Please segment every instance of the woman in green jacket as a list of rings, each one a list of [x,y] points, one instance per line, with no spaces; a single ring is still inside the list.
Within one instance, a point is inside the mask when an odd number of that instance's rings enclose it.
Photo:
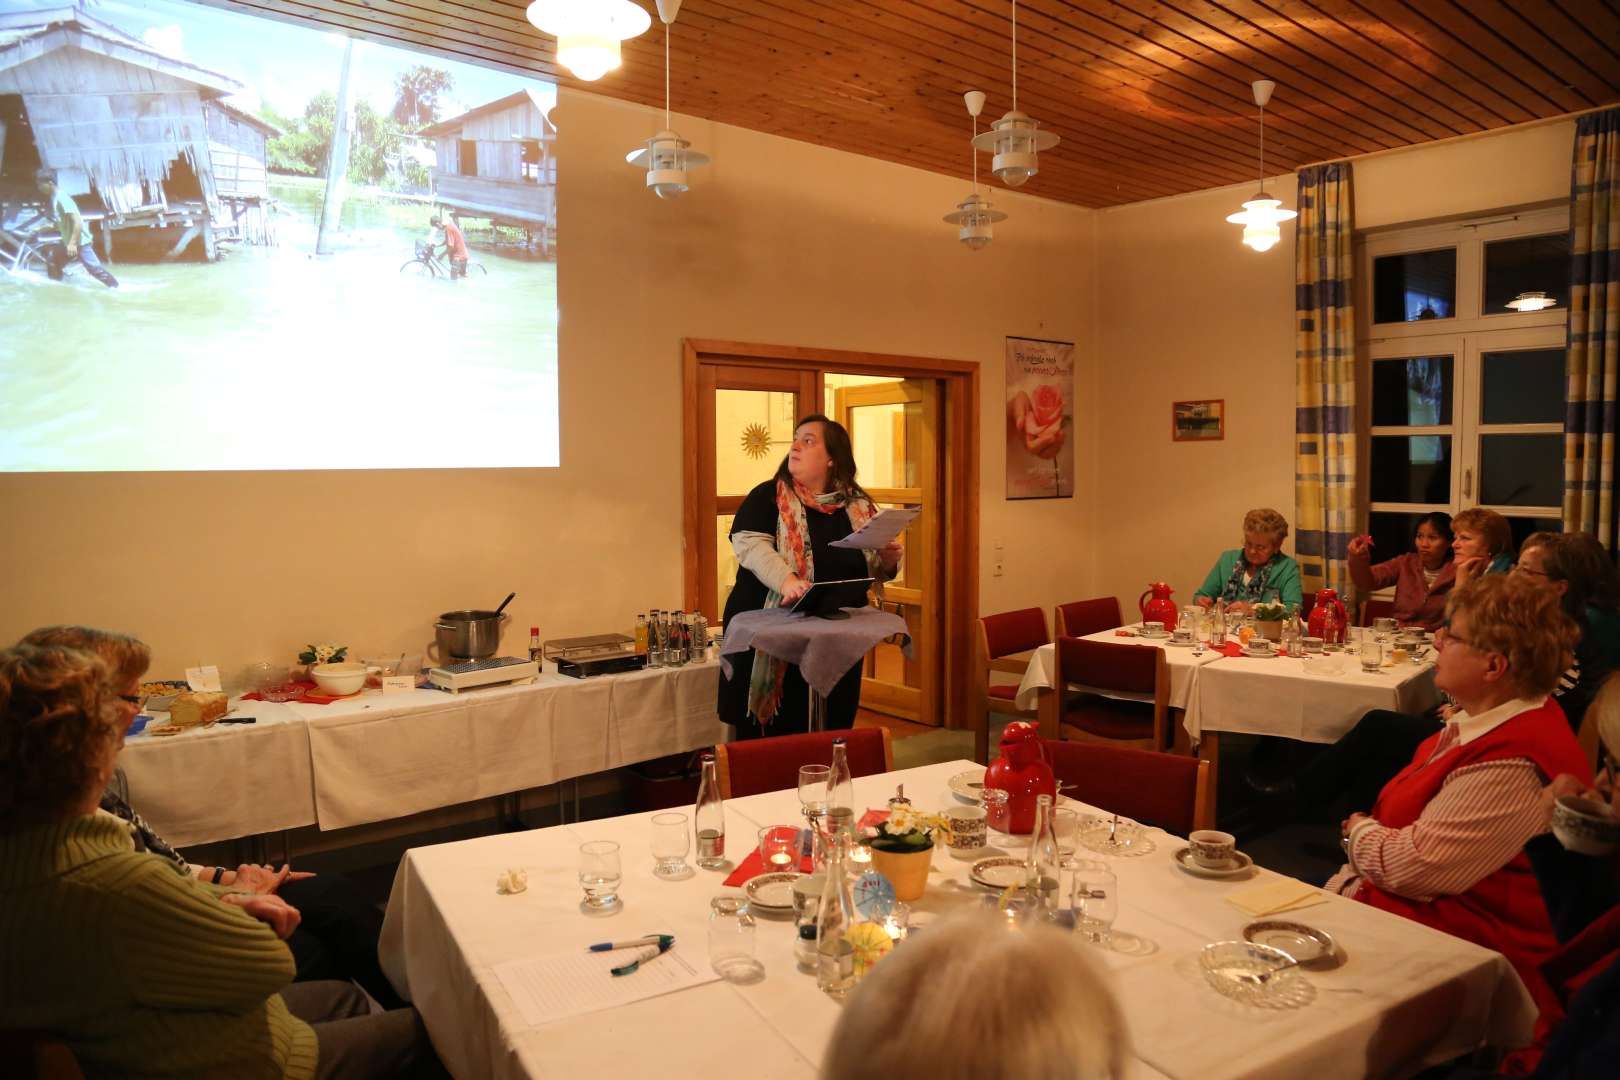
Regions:
[[[1244,544],[1242,548],[1223,552],[1194,597],[1201,606],[1210,607],[1217,600],[1224,600],[1229,610],[1244,612],[1256,603],[1268,600],[1273,592],[1283,605],[1300,605],[1302,597],[1298,563],[1280,551],[1288,532],[1288,524],[1281,514],[1271,508],[1249,510],[1243,521]]]

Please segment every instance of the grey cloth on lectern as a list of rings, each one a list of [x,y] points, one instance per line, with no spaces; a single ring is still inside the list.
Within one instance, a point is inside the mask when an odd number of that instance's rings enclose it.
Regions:
[[[798,666],[806,682],[818,694],[827,697],[840,680],[875,644],[893,635],[901,635],[903,652],[909,659],[912,655],[912,644],[907,625],[900,616],[868,607],[847,609],[850,619],[827,619],[794,613],[782,607],[739,612],[726,624],[719,662],[727,679],[733,670],[729,656],[753,649]]]

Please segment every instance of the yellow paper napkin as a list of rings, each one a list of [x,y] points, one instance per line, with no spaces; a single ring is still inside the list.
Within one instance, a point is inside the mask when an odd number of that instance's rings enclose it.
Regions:
[[[1228,902],[1253,917],[1260,917],[1288,912],[1326,902],[1326,896],[1316,888],[1291,878],[1282,878],[1241,890],[1226,897]]]

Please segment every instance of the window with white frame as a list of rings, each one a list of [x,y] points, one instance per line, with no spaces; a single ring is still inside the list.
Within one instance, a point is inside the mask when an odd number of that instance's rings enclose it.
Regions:
[[[1377,561],[1408,551],[1415,517],[1426,512],[1486,507],[1507,516],[1517,541],[1535,530],[1561,530],[1566,336],[1570,265],[1567,207],[1559,207],[1366,234],[1358,239],[1358,321],[1362,499]]]

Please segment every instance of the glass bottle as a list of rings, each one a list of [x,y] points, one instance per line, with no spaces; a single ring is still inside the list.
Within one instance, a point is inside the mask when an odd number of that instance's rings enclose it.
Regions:
[[[648,634],[647,667],[659,667],[664,665],[661,617],[659,609],[652,609],[648,619]]]
[[[699,789],[694,810],[694,826],[696,833],[699,868],[717,870],[726,867],[724,848],[725,838],[724,805],[720,793],[715,756],[711,751],[702,755],[702,769]]]
[[[1049,919],[1057,915],[1061,856],[1056,835],[1052,796],[1040,793],[1037,797],[1036,819],[1026,862],[1026,889],[1030,900]]]
[[[1281,625],[1281,644],[1286,655],[1296,656],[1301,654],[1300,640],[1302,636],[1299,618],[1299,604],[1290,604]]]
[[[686,633],[684,612],[676,611],[670,617],[670,634],[671,644],[669,652],[669,663],[673,666],[684,666],[688,659],[688,641]]]
[[[528,658],[537,664],[542,664],[542,646],[538,627],[531,627],[530,634]]]
[[[1211,620],[1210,643],[1217,647],[1224,644],[1226,639],[1226,616],[1225,603],[1223,599],[1217,599],[1213,606],[1213,612]]]
[[[857,919],[847,871],[847,839],[840,834],[832,838],[823,892],[817,911],[816,936],[818,959],[818,988],[840,1001],[852,990],[856,982],[854,947],[848,936]]]
[[[854,807],[854,798],[852,774],[847,758],[847,744],[845,738],[840,737],[833,740],[833,757],[828,784],[828,812],[843,808],[853,815]]]
[[[636,654],[645,658],[648,651],[648,625],[645,613],[639,613],[637,619],[634,634],[634,644]]]

